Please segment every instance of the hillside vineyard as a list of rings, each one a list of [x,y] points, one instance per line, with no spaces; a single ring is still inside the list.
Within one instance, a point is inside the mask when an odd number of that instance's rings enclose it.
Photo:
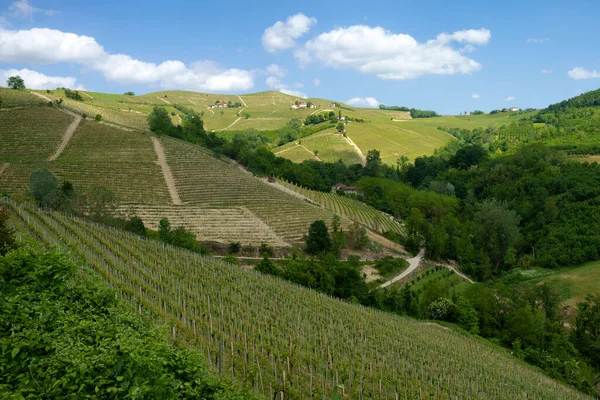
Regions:
[[[171,334],[204,350],[209,364],[222,376],[253,391],[263,398],[273,398],[283,389],[289,398],[329,398],[335,387],[348,398],[403,399],[428,398],[451,399],[477,398],[582,399],[586,397],[548,378],[505,353],[471,337],[431,323],[422,323],[340,301],[286,282],[123,232],[57,213],[43,212],[32,206],[20,205],[6,199],[1,202],[19,217],[16,224],[21,235],[34,237],[49,245],[71,250],[74,258],[89,265],[115,287],[123,300],[139,313],[149,313],[155,319],[171,326]]]

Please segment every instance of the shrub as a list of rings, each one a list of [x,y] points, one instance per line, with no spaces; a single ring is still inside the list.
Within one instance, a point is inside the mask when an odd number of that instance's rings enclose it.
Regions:
[[[101,121],[102,119],[102,118],[101,114],[96,114],[95,119],[97,121]]]

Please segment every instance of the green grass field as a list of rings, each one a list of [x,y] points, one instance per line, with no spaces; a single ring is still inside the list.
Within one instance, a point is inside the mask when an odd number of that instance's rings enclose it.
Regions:
[[[341,159],[344,163],[348,165],[361,163],[361,159],[355,150],[346,140],[346,139],[333,128],[331,128],[303,138],[294,143],[281,146],[272,150],[277,155],[299,163],[305,160],[315,159],[315,152],[320,160],[328,162],[336,162]]]
[[[529,270],[522,270],[514,272],[524,281],[536,284],[546,283],[551,285],[557,289],[562,298],[563,306],[576,307],[577,303],[584,301],[588,294],[600,294],[600,262],[591,262],[577,267],[563,268],[555,270],[548,270],[537,268]]]

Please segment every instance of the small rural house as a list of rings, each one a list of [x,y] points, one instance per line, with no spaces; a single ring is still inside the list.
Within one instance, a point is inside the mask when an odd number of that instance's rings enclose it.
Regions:
[[[510,107],[509,110],[511,112],[515,112],[519,111],[519,108],[517,107]]]
[[[338,193],[336,192],[341,191],[347,194],[356,194],[357,190],[356,186],[349,186],[339,183],[332,187],[332,192],[334,193]]]
[[[306,102],[302,101],[300,103],[299,101],[297,107],[300,109],[306,109],[307,107],[307,106]]]
[[[332,103],[328,104],[328,107],[331,108],[335,108],[336,106],[336,104],[335,103]]]
[[[299,108],[296,104],[292,104],[290,108],[294,110]]]

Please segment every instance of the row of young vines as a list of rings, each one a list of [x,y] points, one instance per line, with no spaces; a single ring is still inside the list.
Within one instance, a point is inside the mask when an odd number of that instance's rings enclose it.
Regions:
[[[123,300],[140,313],[149,313],[155,320],[171,325],[171,334],[204,350],[208,364],[223,377],[268,399],[331,399],[335,390],[344,398],[361,399],[463,399],[516,398],[539,399],[583,399],[587,397],[553,381],[504,352],[465,335],[433,324],[425,324],[334,299],[305,288],[205,257],[70,216],[45,212],[4,199],[0,204],[9,208],[22,238],[31,237],[49,245],[69,249],[77,260],[90,266],[115,287]]]

